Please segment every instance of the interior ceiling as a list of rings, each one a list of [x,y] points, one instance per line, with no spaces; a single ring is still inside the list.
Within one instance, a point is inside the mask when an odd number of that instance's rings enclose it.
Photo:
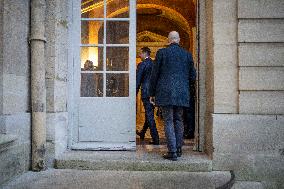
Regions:
[[[179,13],[190,23],[195,21],[195,3],[194,5],[195,0],[153,0],[137,0],[137,4],[153,4],[158,5],[172,9],[178,12]]]
[[[146,15],[157,16],[162,14],[163,12],[162,10],[154,8],[149,8],[145,9],[138,9],[137,11],[137,15]]]
[[[137,5],[143,4],[160,5],[155,8],[150,8],[152,7],[141,9],[137,9],[137,33],[145,31],[149,31],[165,37],[167,37],[169,32],[174,30],[179,32],[181,37],[181,45],[186,48],[190,48],[190,31],[184,26],[189,24],[190,28],[195,26],[195,6],[192,0],[154,0],[156,1],[150,0],[138,0]],[[159,6],[163,8],[164,7],[174,10],[178,14],[185,18],[185,23],[181,23],[181,20],[177,19],[176,15],[169,13],[164,13],[168,10],[164,9],[159,9]]]
[[[137,33],[139,33],[145,31],[149,31],[156,34],[166,37],[167,37],[169,32],[174,30],[179,32],[181,37],[181,45],[185,47],[189,47],[187,46],[190,45],[185,43],[189,41],[189,36],[187,32],[177,24],[175,22],[163,17],[158,16],[146,15],[137,15]]]
[[[195,24],[195,3],[193,3],[197,0],[137,0],[137,7],[140,7],[144,5],[146,6],[147,4],[147,7],[143,9],[138,8],[137,10],[137,14],[144,15],[166,16],[170,19],[175,20],[174,15],[178,14],[185,19],[186,22],[191,26]],[[103,11],[103,0],[82,0],[82,10],[85,9],[89,11]],[[117,11],[117,10],[125,8],[129,6],[129,0],[106,0],[108,5],[108,8],[115,9],[109,12],[112,12]],[[170,10],[170,14],[164,14],[169,11]]]

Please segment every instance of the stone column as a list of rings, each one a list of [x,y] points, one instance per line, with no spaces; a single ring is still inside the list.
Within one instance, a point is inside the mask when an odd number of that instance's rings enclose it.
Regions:
[[[46,141],[46,98],[45,75],[45,37],[44,38],[45,31],[45,27],[44,23],[45,19],[45,9],[46,7],[45,0],[31,0],[31,34],[30,38],[31,52],[31,93],[32,115],[32,171],[40,171],[45,169],[45,163]]]

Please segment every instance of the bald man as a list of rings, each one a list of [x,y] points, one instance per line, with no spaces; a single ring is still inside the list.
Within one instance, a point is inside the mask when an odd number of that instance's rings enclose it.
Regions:
[[[149,89],[150,99],[151,103],[161,107],[163,118],[165,125],[165,136],[166,134],[168,152],[162,156],[168,160],[176,161],[179,156],[180,158],[182,154],[183,136],[183,107],[189,107],[190,95],[190,82],[194,81],[196,77],[196,73],[191,53],[182,48],[179,44],[180,40],[179,33],[175,31],[170,32],[168,37],[169,45],[167,48],[160,49],[156,54],[155,63],[152,70]]]

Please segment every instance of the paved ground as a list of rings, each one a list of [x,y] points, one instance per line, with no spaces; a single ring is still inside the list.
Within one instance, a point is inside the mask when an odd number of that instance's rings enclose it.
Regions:
[[[224,184],[230,179],[230,174],[227,172],[194,173],[184,172],[150,172],[118,171],[99,171],[77,170],[63,170],[51,169],[46,171],[37,173],[35,172],[29,172],[15,179],[3,186],[3,189],[90,189],[162,189],[212,189]]]

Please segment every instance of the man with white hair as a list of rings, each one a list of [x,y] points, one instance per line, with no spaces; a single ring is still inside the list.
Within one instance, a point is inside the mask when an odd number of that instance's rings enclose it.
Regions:
[[[168,39],[169,41],[169,46],[158,51],[156,55],[155,63],[152,70],[149,91],[151,103],[161,107],[165,128],[165,133],[167,141],[168,153],[162,156],[166,159],[176,161],[177,157],[181,157],[182,153],[183,137],[183,107],[189,107],[190,92],[190,82],[196,79],[196,73],[191,53],[182,48],[179,44],[180,40],[179,33],[175,31],[169,33]]]

